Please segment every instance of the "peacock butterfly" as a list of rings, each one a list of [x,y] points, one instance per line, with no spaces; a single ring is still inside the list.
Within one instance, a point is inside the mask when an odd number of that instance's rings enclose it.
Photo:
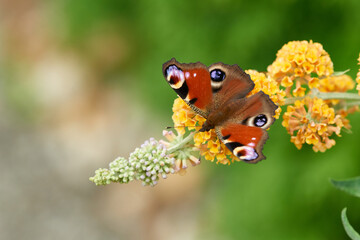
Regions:
[[[238,65],[227,65],[219,62],[208,67],[199,62],[187,64],[178,62],[174,58],[163,64],[163,73],[168,83],[183,100],[198,114],[207,119],[199,131],[202,132],[214,129],[217,135],[231,152],[241,160],[250,163],[255,163],[265,158],[262,152],[263,146],[268,137],[266,130],[274,121],[275,110],[278,108],[264,92],[260,91],[251,96],[246,97],[249,92],[251,92],[255,85],[248,74],[246,74]]]

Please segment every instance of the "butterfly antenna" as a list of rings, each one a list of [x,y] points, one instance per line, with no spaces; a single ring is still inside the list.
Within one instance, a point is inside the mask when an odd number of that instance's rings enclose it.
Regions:
[[[171,127],[169,126],[165,128],[168,129],[173,129],[178,128],[193,127],[199,127],[197,126],[175,126]],[[195,115],[190,118],[191,119],[193,119],[197,116]]]
[[[192,127],[197,127],[195,126],[169,126],[165,128],[168,129],[172,129],[179,128]]]
[[[185,128],[185,126],[169,126],[165,128],[168,129],[172,129],[181,128]]]

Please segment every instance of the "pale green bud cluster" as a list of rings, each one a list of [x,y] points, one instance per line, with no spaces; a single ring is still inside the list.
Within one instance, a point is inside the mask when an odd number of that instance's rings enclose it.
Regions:
[[[135,173],[134,168],[130,165],[128,160],[124,158],[120,157],[119,157],[109,164],[109,169],[105,169],[101,168],[95,171],[95,176],[90,178],[90,181],[92,181],[97,185],[104,185],[109,184],[112,182],[127,183],[135,179],[134,178]]]
[[[165,145],[152,138],[150,140],[145,142],[141,147],[136,149],[130,156],[129,161],[131,166],[135,169],[136,173],[136,179],[141,180],[144,186],[147,185],[153,186],[156,185],[159,179],[159,175],[161,175],[163,179],[167,178],[167,174],[175,172],[173,167],[174,165],[175,159],[167,155],[167,150]]]
[[[101,168],[95,171],[95,176],[89,179],[97,185],[104,185],[112,183],[110,182],[127,183],[135,179],[141,181],[144,186],[148,185],[153,186],[157,184],[160,175],[165,179],[169,173],[174,173],[174,159],[167,154],[167,149],[165,145],[152,138],[143,144],[132,153],[130,155],[129,160],[119,157],[109,164],[109,169],[105,169]]]

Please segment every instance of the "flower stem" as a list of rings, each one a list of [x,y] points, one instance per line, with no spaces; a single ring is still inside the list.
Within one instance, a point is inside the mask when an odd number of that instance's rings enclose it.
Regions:
[[[325,100],[335,99],[344,100],[355,100],[360,101],[360,96],[356,93],[335,92],[320,92],[320,91],[316,89],[312,89],[311,93],[306,96],[308,96],[312,98],[316,97]],[[285,101],[284,105],[286,105],[293,104],[295,101],[300,100],[301,100],[305,97],[295,97],[293,98],[289,98],[285,99]]]
[[[315,96],[324,100],[334,99],[351,100],[360,100],[360,96],[358,94],[354,93],[346,93],[338,92],[324,93],[320,92]]]
[[[191,132],[189,135],[176,145],[168,149],[168,153],[170,154],[182,148],[193,139],[194,133],[195,132]]]
[[[352,101],[354,102],[350,102],[346,104],[347,107],[356,106],[356,105],[360,105],[360,101]]]

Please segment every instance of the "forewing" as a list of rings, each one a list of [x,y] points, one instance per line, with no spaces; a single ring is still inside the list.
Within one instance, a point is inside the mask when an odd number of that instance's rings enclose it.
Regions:
[[[194,111],[206,118],[208,114],[209,109],[213,99],[213,95],[211,85],[210,73],[208,71],[207,66],[199,62],[195,63],[186,64],[177,62],[174,58],[169,61],[163,64],[163,73],[166,79],[169,84],[175,91]]]
[[[244,72],[238,65],[229,65],[221,63],[216,63],[211,65],[208,69],[211,76],[211,82],[212,90],[214,93],[214,107],[217,108],[222,106],[231,100],[244,98],[254,87],[254,83],[251,79],[249,75]],[[215,73],[220,70],[226,75],[223,79],[219,78],[215,78],[216,74]]]

